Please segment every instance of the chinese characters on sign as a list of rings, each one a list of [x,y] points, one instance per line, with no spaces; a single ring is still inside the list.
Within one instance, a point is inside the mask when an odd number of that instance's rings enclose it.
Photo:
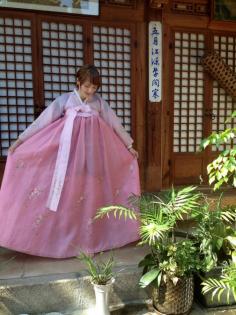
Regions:
[[[162,72],[162,34],[161,23],[159,22],[150,22],[149,25],[149,101],[152,102],[160,102],[162,97],[161,92],[162,86],[161,82]]]

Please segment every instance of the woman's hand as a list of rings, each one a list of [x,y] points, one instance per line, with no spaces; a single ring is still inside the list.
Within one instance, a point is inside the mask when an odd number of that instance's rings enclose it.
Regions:
[[[131,147],[129,150],[132,155],[136,158],[138,159],[139,155],[137,151]]]
[[[23,143],[23,141],[19,139],[18,139],[10,146],[8,151],[10,152],[8,153],[13,153],[18,146]]]

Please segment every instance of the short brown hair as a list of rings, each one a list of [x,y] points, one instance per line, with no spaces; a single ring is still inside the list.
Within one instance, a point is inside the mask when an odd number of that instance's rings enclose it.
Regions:
[[[77,72],[76,76],[78,81],[82,84],[86,81],[88,80],[91,83],[100,87],[101,83],[101,78],[98,70],[94,65],[88,64],[83,66],[77,71]]]

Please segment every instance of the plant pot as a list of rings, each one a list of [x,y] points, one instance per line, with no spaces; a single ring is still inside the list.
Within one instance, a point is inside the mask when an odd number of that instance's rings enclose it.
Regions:
[[[94,291],[95,292],[96,304],[95,308],[96,314],[103,315],[110,315],[109,306],[109,292],[111,287],[115,280],[113,277],[107,284],[103,285],[101,285],[93,283]]]
[[[202,286],[201,287],[202,280],[197,274],[195,277],[195,295],[197,300],[204,306],[208,308],[236,305],[236,301],[234,299],[233,294],[234,293],[230,292],[229,297],[229,301],[227,304],[227,293],[225,292],[222,293],[220,300],[218,300],[217,295],[217,293],[212,299],[212,292],[207,292],[209,293],[204,294],[201,292]],[[222,267],[217,267],[206,273],[201,274],[204,279],[214,278],[219,280],[222,273]]]
[[[193,276],[190,277],[180,278],[175,286],[172,281],[168,280],[167,279],[166,284],[163,280],[159,288],[153,288],[153,304],[155,308],[159,314],[172,315],[186,315],[190,312],[193,302],[194,291]]]

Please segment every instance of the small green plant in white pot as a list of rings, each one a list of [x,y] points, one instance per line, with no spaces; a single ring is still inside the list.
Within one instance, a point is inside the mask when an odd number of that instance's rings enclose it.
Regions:
[[[93,284],[95,295],[96,300],[96,304],[95,308],[96,314],[103,315],[110,315],[109,306],[109,292],[113,283],[115,282],[113,271],[112,271],[114,264],[114,260],[112,256],[106,261],[100,261],[96,260],[92,257],[82,252],[78,258],[86,264],[88,273],[91,277],[91,283]]]

